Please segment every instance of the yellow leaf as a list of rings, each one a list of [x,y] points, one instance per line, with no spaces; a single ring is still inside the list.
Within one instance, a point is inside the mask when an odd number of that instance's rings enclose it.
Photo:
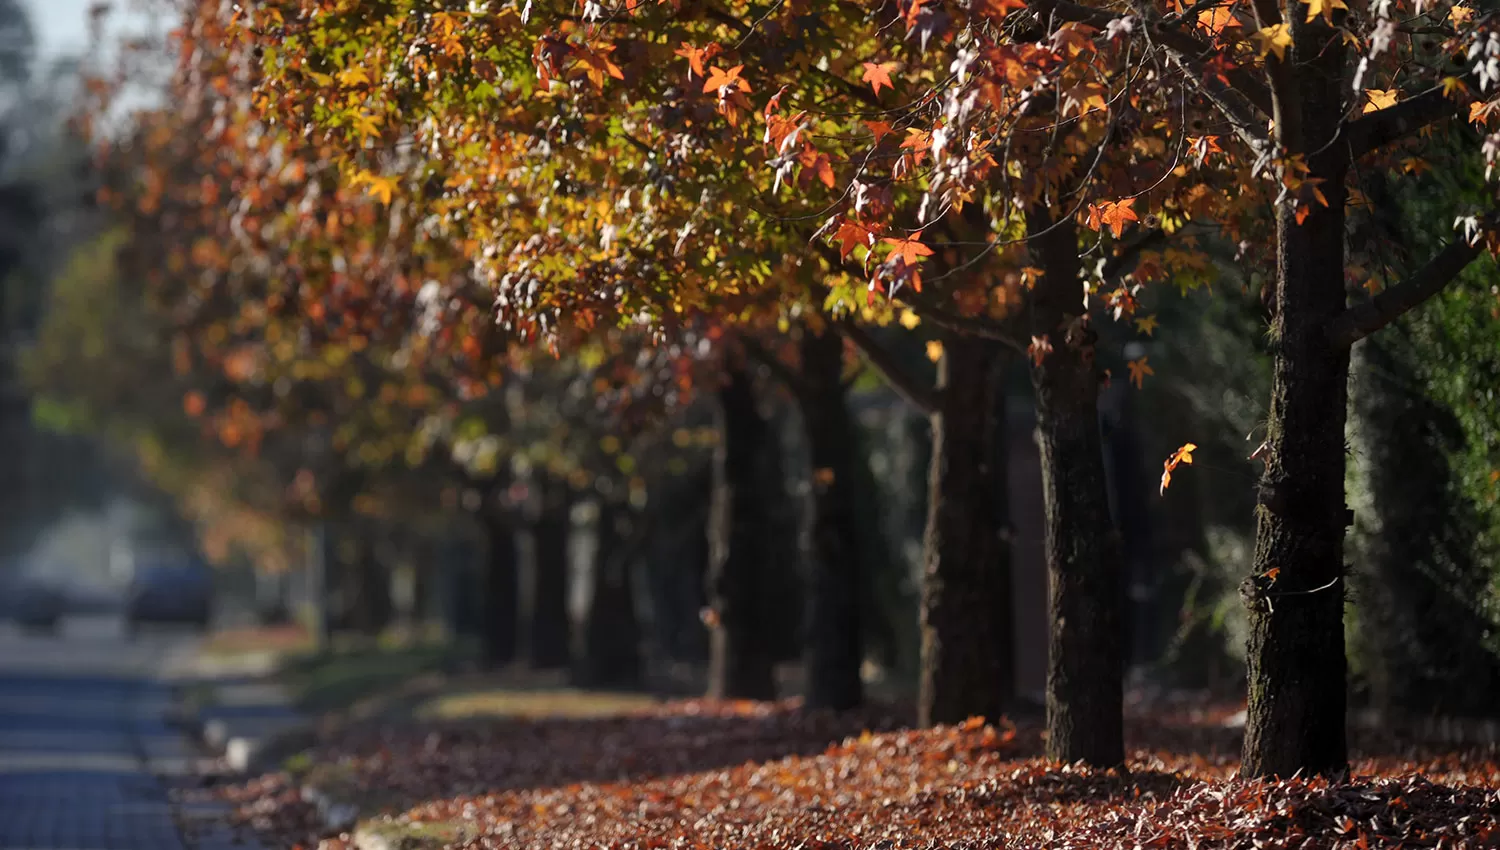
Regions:
[[[1469,7],[1455,4],[1450,10],[1450,17],[1453,22],[1460,25],[1468,23],[1472,19],[1475,10]]]
[[[904,310],[899,319],[901,326],[909,330],[916,328],[920,323],[920,318],[912,310]]]
[[[1253,35],[1259,47],[1259,55],[1263,60],[1268,53],[1274,53],[1278,60],[1285,60],[1285,50],[1292,45],[1293,41],[1288,24],[1284,22],[1263,28]]]
[[[353,128],[359,133],[361,142],[378,135],[380,120],[378,115],[361,111],[351,121]]]
[[[338,77],[339,82],[346,86],[352,86],[364,83],[368,83],[370,80],[364,69],[359,66],[355,65],[339,72]]]
[[[935,363],[941,359],[944,351],[942,342],[937,340],[933,340],[926,343],[926,354],[929,360]]]
[[[1365,91],[1367,100],[1363,108],[1364,114],[1388,108],[1396,104],[1399,93],[1397,89],[1384,90],[1370,89]]]
[[[1310,23],[1317,17],[1321,16],[1325,22],[1331,25],[1333,12],[1337,9],[1347,9],[1344,0],[1300,0],[1308,5],[1309,9],[1305,21]]]
[[[398,184],[398,178],[381,176],[368,171],[361,171],[356,173],[351,182],[353,186],[367,185],[369,194],[377,198],[384,204],[388,205]]]
[[[1136,319],[1135,323],[1137,330],[1149,336],[1154,335],[1154,331],[1158,326],[1158,321],[1154,313],[1144,317]]]

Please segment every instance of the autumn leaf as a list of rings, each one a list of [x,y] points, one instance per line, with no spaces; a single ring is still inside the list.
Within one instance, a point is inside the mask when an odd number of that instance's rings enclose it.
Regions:
[[[713,68],[703,88],[703,93],[712,93],[737,87],[743,92],[747,93],[751,91],[749,83],[739,76],[745,66],[737,65],[727,70],[717,67]]]
[[[1199,12],[1198,17],[1198,26],[1207,33],[1216,36],[1221,35],[1225,29],[1240,27],[1240,22],[1234,17],[1234,4],[1226,3],[1217,7]]]
[[[1321,15],[1325,23],[1332,25],[1333,11],[1340,9],[1347,9],[1344,0],[1300,0],[1308,6],[1308,12],[1305,19],[1305,23],[1309,23]]]
[[[1120,238],[1126,223],[1140,220],[1133,207],[1136,198],[1127,198],[1119,201],[1105,201],[1098,204],[1089,204],[1088,228],[1099,231],[1103,226],[1107,226],[1115,238]]]
[[[1197,449],[1196,444],[1190,442],[1182,445],[1164,462],[1164,470],[1161,478],[1159,494],[1163,494],[1170,484],[1172,472],[1176,469],[1179,464],[1189,465],[1193,463],[1192,452]],[[1134,361],[1130,366],[1134,367]]]
[[[944,349],[942,342],[937,340],[931,340],[926,343],[926,356],[931,362],[936,363],[943,358]]]
[[[874,92],[878,96],[882,86],[893,89],[890,73],[897,67],[897,63],[893,62],[880,63],[867,62],[863,64],[863,79],[871,85]]]
[[[382,204],[389,205],[398,183],[397,178],[381,176],[368,171],[362,171],[357,173],[351,181],[353,186],[368,185],[368,194],[380,200]]]
[[[874,135],[877,146],[883,138],[892,132],[892,127],[890,123],[882,121],[865,121],[865,125]]]
[[[909,331],[919,326],[921,322],[920,318],[914,311],[908,310],[903,310],[898,321],[901,326]]]
[[[1127,365],[1130,375],[1130,380],[1138,389],[1142,388],[1143,382],[1145,376],[1154,374],[1154,370],[1149,366],[1147,357],[1142,357],[1136,360],[1127,361]]]
[[[855,248],[860,246],[869,247],[874,244],[874,232],[867,226],[859,222],[844,218],[837,231],[833,234],[832,239],[840,244],[840,258],[847,258]]]
[[[1028,355],[1035,366],[1040,366],[1045,357],[1053,350],[1053,346],[1047,336],[1032,336],[1030,344],[1027,350]]]
[[[1396,89],[1385,90],[1369,89],[1364,92],[1366,99],[1362,112],[1368,113],[1388,108],[1396,104],[1399,93]]]
[[[361,143],[379,135],[379,117],[371,113],[360,111],[351,120],[351,125],[359,136]]]
[[[1286,49],[1292,46],[1293,42],[1288,23],[1282,22],[1263,28],[1257,32],[1253,36],[1257,44],[1260,58],[1264,59],[1268,53],[1274,53],[1278,60],[1284,61]]]
[[[684,41],[681,47],[673,54],[685,58],[689,62],[690,68],[689,79],[695,74],[701,78],[706,76],[704,62],[709,56],[711,50],[718,45],[712,45],[708,48],[698,48]]]
[[[1138,331],[1144,333],[1148,336],[1154,335],[1154,331],[1158,325],[1158,321],[1154,313],[1135,320],[1135,324]]]
[[[922,257],[933,255],[933,250],[920,241],[921,231],[908,238],[898,238],[888,237],[881,240],[887,244],[892,245],[894,249],[889,259],[900,258],[903,263],[908,266],[915,266]]]

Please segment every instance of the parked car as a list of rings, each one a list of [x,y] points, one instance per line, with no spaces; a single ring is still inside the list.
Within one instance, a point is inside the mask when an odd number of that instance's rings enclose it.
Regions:
[[[12,586],[12,615],[17,624],[27,631],[50,632],[56,631],[66,608],[66,595],[61,587],[54,583],[38,577],[21,577]]]
[[[125,609],[127,627],[132,629],[148,623],[167,623],[189,625],[205,631],[211,621],[213,602],[213,579],[208,567],[196,561],[175,561],[155,564],[144,564],[139,567],[128,591]]]

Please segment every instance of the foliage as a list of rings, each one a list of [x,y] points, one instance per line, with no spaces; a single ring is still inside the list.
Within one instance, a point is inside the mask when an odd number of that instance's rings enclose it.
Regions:
[[[1036,727],[971,723],[917,731],[885,711],[837,718],[784,705],[671,703],[613,718],[518,720],[468,724],[425,724],[413,729],[357,728],[326,741],[311,753],[312,763],[342,766],[345,787],[393,806],[369,825],[386,835],[444,836],[432,846],[480,847],[496,829],[514,846],[667,844],[688,847],[738,846],[795,847],[813,843],[847,847],[1084,846],[1236,847],[1294,842],[1318,847],[1487,846],[1500,810],[1500,770],[1481,752],[1419,750],[1397,755],[1387,741],[1357,759],[1354,776],[1339,782],[1302,779],[1254,784],[1233,777],[1235,733],[1208,726],[1221,712],[1191,714],[1159,705],[1131,726],[1134,749],[1129,772],[1050,764],[1034,756],[1040,744]],[[248,781],[224,793],[274,847],[316,844],[315,811],[283,777],[272,775]]]

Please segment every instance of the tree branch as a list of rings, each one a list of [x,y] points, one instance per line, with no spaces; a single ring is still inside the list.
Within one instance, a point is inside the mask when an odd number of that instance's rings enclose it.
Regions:
[[[1182,23],[1196,20],[1196,15],[1185,15],[1177,18],[1154,21],[1147,24],[1147,34],[1167,49],[1180,64],[1191,74],[1199,60],[1210,52],[1210,47],[1178,27]],[[1045,21],[1046,17],[1055,16],[1064,20],[1085,23],[1102,30],[1122,15],[1066,0],[1034,0],[1029,5],[1030,9]],[[1273,112],[1270,90],[1247,69],[1234,69],[1227,74],[1231,89],[1240,94],[1268,118]],[[1202,90],[1201,74],[1192,81]],[[1240,123],[1235,116],[1230,115],[1231,120]],[[1254,126],[1253,121],[1246,126]]]
[[[938,394],[933,388],[926,386],[906,371],[896,359],[863,328],[851,321],[844,320],[833,323],[840,335],[856,347],[867,364],[882,377],[888,386],[916,409],[926,415],[933,415],[938,409]]]
[[[1326,330],[1328,338],[1336,348],[1343,349],[1379,330],[1443,290],[1483,249],[1483,240],[1471,245],[1467,239],[1461,236],[1451,242],[1408,278],[1395,286],[1386,289],[1368,300],[1348,308],[1329,322]]]
[[[1412,135],[1429,125],[1458,114],[1458,108],[1445,94],[1442,86],[1437,86],[1387,108],[1368,113],[1349,123],[1345,131],[1351,161],[1355,161],[1374,150]]]

